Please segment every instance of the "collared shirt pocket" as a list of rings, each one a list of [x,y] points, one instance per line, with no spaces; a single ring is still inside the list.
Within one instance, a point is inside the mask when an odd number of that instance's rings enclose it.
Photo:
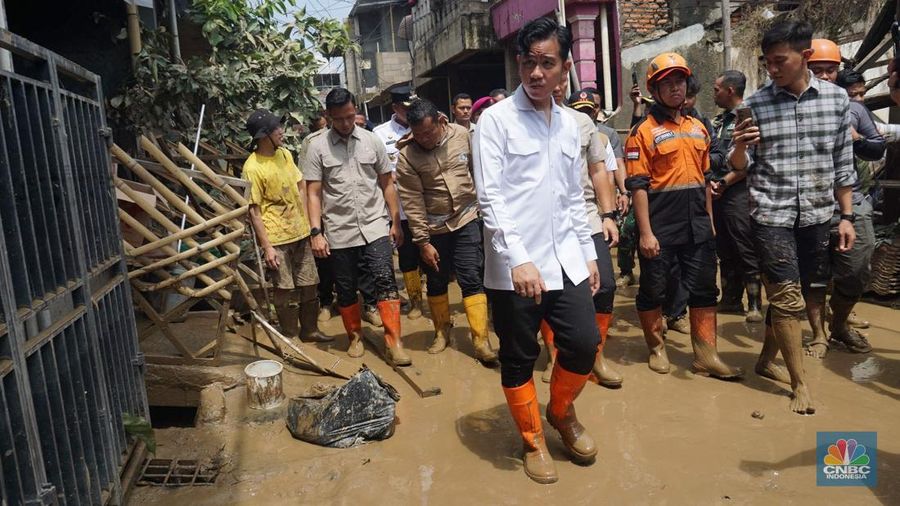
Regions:
[[[370,149],[361,149],[356,155],[356,159],[359,164],[361,169],[368,175],[375,176],[375,167],[377,160],[376,153]]]
[[[343,168],[341,162],[338,158],[330,156],[325,156],[322,158],[323,176],[323,180],[327,181],[332,187],[338,187],[346,181],[346,172]]]

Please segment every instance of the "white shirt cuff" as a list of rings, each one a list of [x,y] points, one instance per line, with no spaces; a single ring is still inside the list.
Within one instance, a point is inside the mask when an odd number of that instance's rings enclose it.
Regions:
[[[522,243],[517,243],[510,246],[504,254],[508,265],[510,269],[514,268],[518,266],[532,261],[525,247]]]
[[[581,244],[582,253],[585,259],[585,262],[597,260],[597,256],[596,249],[592,241],[590,244]]]

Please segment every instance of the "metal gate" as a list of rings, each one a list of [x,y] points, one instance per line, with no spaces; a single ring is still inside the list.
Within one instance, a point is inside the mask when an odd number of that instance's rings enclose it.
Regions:
[[[101,504],[121,502],[120,472],[136,445],[124,430],[123,413],[148,417],[142,356],[138,348],[129,284],[127,280],[105,137],[109,135],[105,121],[99,77],[51,52],[5,30],[0,30],[0,47],[13,52],[15,72],[0,71],[0,305],[0,499],[3,504]]]

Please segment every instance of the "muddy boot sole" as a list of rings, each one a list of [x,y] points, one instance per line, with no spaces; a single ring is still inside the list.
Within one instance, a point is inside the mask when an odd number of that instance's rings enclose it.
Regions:
[[[716,371],[710,368],[694,363],[691,367],[692,372],[697,375],[709,377],[727,381],[741,379],[744,373],[739,367],[729,371]]]

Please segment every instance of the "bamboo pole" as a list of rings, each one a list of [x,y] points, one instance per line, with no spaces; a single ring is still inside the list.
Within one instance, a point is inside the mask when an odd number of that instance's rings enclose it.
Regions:
[[[244,215],[248,212],[248,207],[241,207],[216,217],[204,223],[193,226],[159,239],[157,241],[146,244],[136,248],[132,251],[132,255],[139,256],[165,245],[191,237],[198,233],[206,231],[218,226],[224,222],[229,221]],[[244,226],[235,229],[240,231],[242,236],[244,230]],[[220,239],[225,236],[221,236],[216,239]]]
[[[240,205],[247,205],[248,203],[245,198],[232,187],[225,182],[219,175],[204,162],[190,151],[188,148],[179,142],[177,149],[180,155],[190,162],[208,178],[210,183],[219,190],[224,192],[228,197]]]
[[[223,265],[238,259],[240,253],[232,253],[214,261],[202,264],[176,276],[164,281],[149,285],[148,290],[153,291],[161,290],[181,281],[185,280]]]
[[[128,272],[130,278],[138,277],[149,273],[153,271],[167,267],[172,264],[195,256],[204,251],[208,251],[220,245],[225,242],[239,239],[243,234],[244,230],[236,230],[220,238],[213,239],[203,243],[198,246],[181,252],[177,254],[155,262],[139,269]],[[127,252],[131,256],[136,256],[131,254]]]

